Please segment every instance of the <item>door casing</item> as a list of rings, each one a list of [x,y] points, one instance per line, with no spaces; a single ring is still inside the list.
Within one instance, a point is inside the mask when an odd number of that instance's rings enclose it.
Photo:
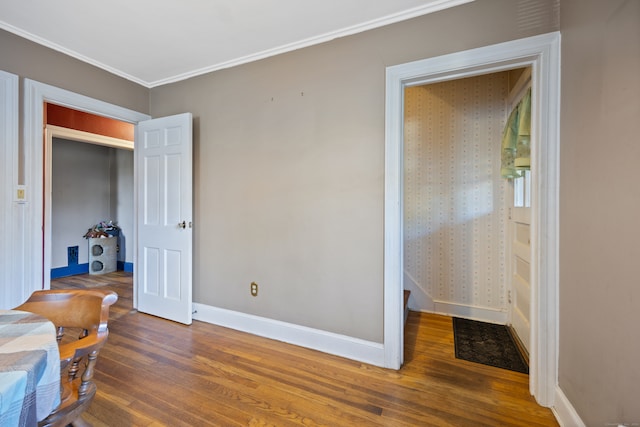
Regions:
[[[44,155],[45,130],[43,126],[44,106],[46,102],[53,103],[77,110],[99,115],[134,124],[151,118],[149,115],[135,111],[29,79],[25,79],[24,84],[25,103],[24,126],[24,174],[27,208],[23,223],[19,225],[25,241],[24,252],[23,274],[25,278],[23,292],[27,295],[46,286],[44,265],[50,265],[50,250],[45,249],[45,227],[45,207],[44,202],[45,180]],[[133,304],[137,307],[136,283],[134,283]],[[49,259],[45,261],[45,253]],[[136,261],[134,253],[134,266]]]
[[[560,80],[560,33],[556,32],[388,67],[386,73],[385,152],[384,251],[384,349],[385,367],[399,369],[403,361],[403,212],[403,155],[404,87],[433,83],[528,66],[532,67],[534,107],[532,114],[532,140],[539,141],[532,151],[532,179],[535,185],[532,191],[532,283],[534,288],[531,295],[532,325],[530,364],[530,391],[540,405],[550,407],[554,404],[558,381],[558,298],[559,264],[559,151]]]

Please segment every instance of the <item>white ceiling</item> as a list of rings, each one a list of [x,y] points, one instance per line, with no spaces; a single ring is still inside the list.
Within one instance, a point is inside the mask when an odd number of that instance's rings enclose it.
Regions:
[[[111,0],[102,2],[89,0],[0,0],[0,28],[67,54],[148,87],[152,87],[184,79],[208,72],[248,62],[411,18],[469,2],[474,0]]]

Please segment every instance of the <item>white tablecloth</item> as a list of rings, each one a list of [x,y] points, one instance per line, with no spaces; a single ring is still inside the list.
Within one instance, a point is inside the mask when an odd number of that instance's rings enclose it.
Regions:
[[[56,331],[53,323],[42,317],[31,313],[13,310],[0,310],[0,426],[34,426],[52,412],[60,403],[60,363],[58,346],[56,340]]]

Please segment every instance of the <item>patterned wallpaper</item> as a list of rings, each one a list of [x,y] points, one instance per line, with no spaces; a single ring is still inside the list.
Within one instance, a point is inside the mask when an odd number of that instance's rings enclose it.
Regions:
[[[508,77],[506,72],[410,88],[405,91],[404,264],[405,271],[432,300],[448,304],[478,307],[496,310],[507,310],[505,283],[506,181],[500,178],[500,147],[502,131],[508,113],[505,99],[508,92]]]

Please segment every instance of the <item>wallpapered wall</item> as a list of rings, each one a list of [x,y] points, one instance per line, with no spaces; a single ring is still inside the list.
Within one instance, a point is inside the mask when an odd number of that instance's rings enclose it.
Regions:
[[[508,92],[508,77],[506,72],[405,89],[405,100],[404,262],[405,274],[434,301],[444,304],[470,306],[495,310],[507,310],[505,286],[505,249],[506,211],[505,187],[508,183],[500,177],[500,149],[502,130],[508,113],[505,100]]]

